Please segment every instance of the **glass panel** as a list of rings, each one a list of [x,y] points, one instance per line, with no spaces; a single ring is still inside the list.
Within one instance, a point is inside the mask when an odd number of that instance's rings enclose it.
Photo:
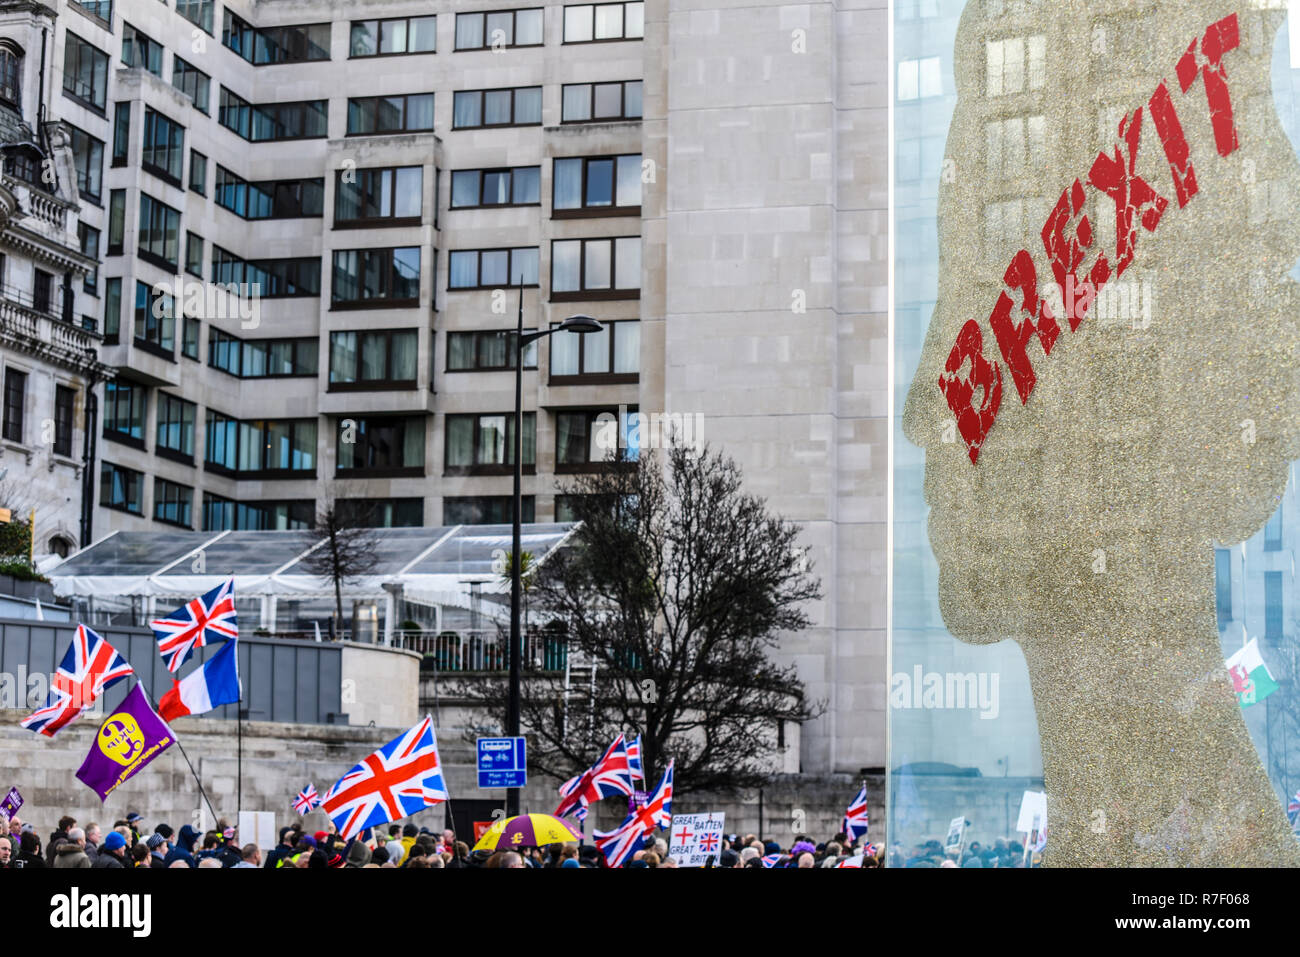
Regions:
[[[331,333],[330,342],[331,349],[330,358],[330,382],[354,382],[356,378],[357,346],[357,334],[353,332]]]
[[[584,367],[582,371],[587,374],[601,374],[609,372],[610,356],[609,331],[611,327],[606,323],[599,332],[588,333],[581,336],[573,336],[583,340],[584,358]]]
[[[436,16],[431,16],[412,18],[409,22],[408,52],[433,52],[436,47]]]
[[[513,91],[489,91],[484,94],[484,104],[483,121],[484,125],[500,125],[512,122],[512,115],[511,111],[513,99]]]
[[[585,201],[587,206],[609,206],[613,204],[613,190],[614,160],[608,159],[587,161],[587,178],[586,197]]]
[[[451,207],[468,207],[480,205],[480,171],[476,170],[453,171],[451,182]]]
[[[481,125],[481,104],[482,94],[478,91],[459,91],[454,94],[453,119],[453,126],[457,128],[467,128]]]
[[[641,205],[641,181],[642,159],[640,154],[617,157],[617,194],[616,205],[624,207]]]
[[[508,272],[509,264],[509,250],[495,250],[493,251],[483,251],[481,260],[480,284],[484,286],[503,286],[508,284],[510,277]]]
[[[644,2],[639,2],[625,4],[625,37],[630,38],[640,38],[644,36]]]
[[[639,289],[641,274],[641,245],[639,237],[621,238],[615,241],[617,270],[615,288],[622,289]]]
[[[517,46],[543,44],[543,9],[530,9],[517,11],[515,17],[515,36],[514,41]]]
[[[448,362],[448,370],[467,370],[474,368],[474,350],[475,336],[471,333],[448,333],[447,338]]]
[[[568,333],[557,333],[551,337],[550,372],[551,376],[563,376],[576,375],[580,372],[578,367],[580,336]]]
[[[479,417],[479,464],[490,465],[502,465],[507,463],[506,452],[506,416],[501,415]]]
[[[580,273],[581,242],[577,240],[556,241],[552,245],[552,275],[551,288],[552,292],[560,292],[575,291],[579,289]]]
[[[380,40],[379,53],[402,53],[406,51],[407,37],[407,24],[405,20],[396,20],[380,23]]]
[[[554,164],[554,189],[553,204],[555,209],[575,209],[581,207],[583,159],[555,159]]]
[[[483,173],[483,205],[495,205],[508,204],[511,200],[511,175],[509,171],[493,171]]]
[[[390,378],[394,381],[402,382],[415,381],[416,377],[418,342],[417,332],[413,331],[393,332],[391,345],[392,363],[390,371]]]
[[[583,289],[606,289],[610,287],[610,272],[611,242],[606,240],[594,240],[585,242],[585,256]]]
[[[467,467],[473,465],[473,450],[474,418],[467,416],[447,416],[446,420],[447,466],[452,467]]]
[[[577,464],[586,461],[587,435],[587,413],[559,413],[557,417],[556,460],[558,464]]]
[[[414,131],[434,129],[434,94],[419,94],[407,97],[407,109],[405,129]]]
[[[408,167],[396,169],[396,182],[394,190],[394,201],[393,216],[400,218],[416,218],[422,215],[423,198],[422,181],[423,168],[419,167]]]
[[[536,247],[513,249],[511,256],[511,283],[519,285],[536,285],[539,280],[539,253]]]
[[[614,353],[614,373],[618,374],[639,373],[639,353],[640,349],[639,322],[630,321],[613,324],[615,340]]]
[[[587,84],[565,86],[563,92],[562,121],[582,121],[591,119],[591,86]]]
[[[513,44],[513,13],[509,11],[490,13],[486,14],[486,42],[488,46],[497,47],[504,45],[508,46]]]
[[[622,116],[622,95],[624,84],[620,83],[605,83],[603,84],[595,84],[593,88],[594,106],[592,112],[592,118],[598,119],[605,118],[616,118]]]
[[[484,44],[484,16],[480,13],[456,15],[456,49],[474,49],[481,48]]]
[[[565,7],[564,22],[564,42],[584,42],[592,39],[593,21],[593,5],[586,4]]]
[[[478,251],[454,251],[450,253],[449,268],[449,288],[470,288],[478,285]]]
[[[374,55],[377,51],[378,22],[374,20],[354,22],[351,28],[350,52],[352,56],[365,56]]]
[[[388,337],[386,333],[369,332],[363,334],[361,338],[361,361],[359,378],[364,381],[374,381],[386,379],[386,372]]]
[[[513,202],[517,204],[531,204],[540,202],[540,167],[521,167],[513,170]]]
[[[403,247],[393,251],[394,267],[394,286],[391,298],[400,299],[417,299],[419,295],[420,265],[420,249],[416,247]]]
[[[625,84],[625,97],[624,116],[630,118],[640,118],[643,112],[642,105],[642,81],[633,81]]]
[[[514,123],[519,124],[535,124],[541,122],[542,91],[540,87],[529,87],[515,90],[515,107]]]
[[[485,368],[505,368],[508,364],[508,347],[513,335],[505,331],[479,334],[479,364]]]
[[[621,38],[623,34],[623,6],[619,4],[609,4],[607,5],[597,5],[595,9],[595,39],[601,39]]]

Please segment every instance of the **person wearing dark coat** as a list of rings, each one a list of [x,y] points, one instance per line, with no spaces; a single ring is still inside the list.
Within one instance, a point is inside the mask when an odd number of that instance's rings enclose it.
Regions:
[[[165,859],[165,864],[168,868],[177,860],[183,861],[189,868],[195,868],[197,864],[193,852],[195,842],[201,836],[199,832],[189,825],[184,825],[180,830],[176,844]]]
[[[20,839],[20,851],[18,855],[18,860],[23,861],[26,868],[44,868],[48,866],[41,852],[39,837],[33,832],[23,832]]]
[[[269,869],[274,869],[279,865],[279,861],[291,853],[296,842],[297,832],[291,825],[279,829],[280,843],[267,854],[263,867]]]
[[[92,865],[92,869],[124,869],[125,845],[125,838],[116,831],[111,831],[102,842]]]
[[[57,845],[67,839],[69,830],[76,825],[75,819],[70,816],[64,816],[59,820],[58,829],[52,832],[46,846],[46,863],[52,867]]]

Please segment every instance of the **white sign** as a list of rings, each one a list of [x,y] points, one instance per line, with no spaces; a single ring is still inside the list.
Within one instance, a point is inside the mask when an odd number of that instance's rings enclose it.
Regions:
[[[964,843],[964,832],[966,824],[966,819],[962,816],[951,820],[945,844],[945,853],[960,856],[960,852]]]
[[[244,812],[240,811],[238,823],[238,839],[241,846],[252,842],[265,851],[274,848],[278,843],[278,836],[275,826],[275,812]]]
[[[699,814],[673,815],[670,831],[670,854],[681,867],[703,867],[710,856],[716,863],[721,854],[724,819],[724,813],[704,813]]]
[[[1016,831],[1022,833],[1029,833],[1047,824],[1047,804],[1045,792],[1025,791],[1023,795],[1018,817]]]

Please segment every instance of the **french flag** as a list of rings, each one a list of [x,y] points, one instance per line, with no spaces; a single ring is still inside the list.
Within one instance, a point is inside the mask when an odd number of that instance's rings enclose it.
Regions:
[[[236,650],[238,642],[231,640],[222,644],[220,650],[197,669],[179,681],[173,680],[173,687],[160,699],[158,711],[163,720],[169,722],[178,717],[205,713],[222,704],[238,702],[241,697],[241,687],[238,672]]]

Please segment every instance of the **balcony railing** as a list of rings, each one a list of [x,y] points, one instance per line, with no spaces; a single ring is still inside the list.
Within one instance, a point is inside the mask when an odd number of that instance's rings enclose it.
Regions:
[[[395,632],[395,645],[421,653],[425,660],[425,669],[441,672],[501,672],[509,669],[508,636],[494,631],[478,631],[410,632]],[[522,666],[524,670],[557,672],[566,669],[567,645],[563,638],[531,630],[523,635]]]

